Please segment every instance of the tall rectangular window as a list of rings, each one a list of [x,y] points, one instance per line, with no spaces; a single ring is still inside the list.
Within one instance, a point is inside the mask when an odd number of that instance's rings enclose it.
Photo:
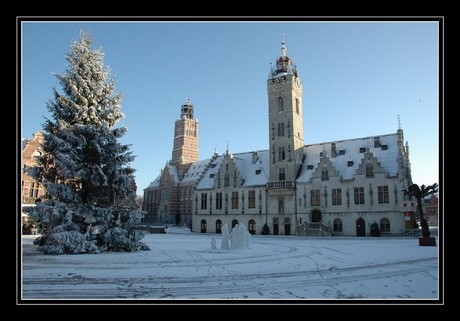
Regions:
[[[222,194],[223,193],[220,192],[216,193],[216,209],[222,209]]]
[[[364,187],[355,187],[354,190],[354,203],[357,204],[365,204],[364,193]]]
[[[206,210],[207,208],[207,193],[201,193],[201,208],[202,210]]]
[[[285,147],[283,146],[281,147],[279,147],[278,150],[278,160],[281,161],[285,160]]]
[[[38,198],[39,187],[39,183],[35,182],[31,182],[29,188],[29,198],[34,198],[34,199]]]
[[[279,168],[279,179],[280,181],[284,181],[285,179],[285,168]]]
[[[312,190],[311,193],[311,206],[320,206],[320,190]]]
[[[284,123],[278,123],[278,137],[280,137],[284,136]]]
[[[255,199],[256,199],[255,194],[255,190],[249,190],[248,193],[248,208],[255,208],[255,202],[256,204]]]
[[[385,203],[389,203],[389,197],[388,186],[378,186],[378,202],[382,204]]]
[[[230,185],[229,174],[230,173],[225,173],[224,176],[224,186],[228,186]]]
[[[231,200],[232,204],[232,209],[238,209],[239,205],[238,204],[239,199],[238,196],[238,192],[232,192],[232,196]]]
[[[332,189],[332,205],[342,205],[342,201],[341,190],[340,188],[336,189]]]
[[[366,178],[373,178],[374,176],[373,168],[372,164],[367,164],[366,169]]]

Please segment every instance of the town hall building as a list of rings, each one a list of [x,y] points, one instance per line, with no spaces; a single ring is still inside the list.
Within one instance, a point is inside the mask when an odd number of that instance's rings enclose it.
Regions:
[[[270,67],[267,83],[269,123],[269,149],[232,154],[229,150],[220,155],[216,152],[209,159],[199,160],[198,145],[198,122],[194,117],[194,107],[188,99],[181,107],[181,118],[176,121],[172,158],[160,174],[144,191],[144,208],[148,213],[146,221],[191,222],[192,232],[211,233],[220,233],[225,223],[232,227],[240,223],[245,224],[251,234],[368,236],[372,226],[377,226],[382,234],[402,234],[406,227],[402,203],[405,199],[404,190],[412,184],[408,145],[404,143],[403,129],[398,128],[396,133],[315,144],[305,144],[303,125],[302,84],[297,68],[289,55],[283,38],[281,53],[274,66]]]

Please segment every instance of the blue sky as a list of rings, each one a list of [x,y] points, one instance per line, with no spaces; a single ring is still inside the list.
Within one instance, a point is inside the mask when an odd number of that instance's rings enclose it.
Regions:
[[[116,80],[116,90],[123,93],[122,111],[126,116],[119,124],[130,128],[122,140],[137,156],[132,165],[136,170],[136,180],[139,194],[154,180],[171,156],[173,141],[174,122],[180,117],[180,107],[188,95],[195,108],[195,117],[199,119],[199,139],[200,159],[211,157],[215,147],[222,153],[228,144],[232,153],[267,149],[269,144],[268,127],[268,102],[266,84],[269,66],[280,54],[281,33],[285,33],[287,51],[297,65],[303,84],[304,142],[309,144],[395,133],[398,127],[399,114],[406,139],[409,143],[413,182],[420,184],[439,182],[439,28],[437,22],[245,22],[136,22],[90,23],[84,22],[25,22],[22,31],[22,138],[30,138],[49,115],[45,104],[52,95],[52,88],[59,85],[52,73],[62,74],[66,68],[64,53],[69,50],[71,41],[78,38],[81,30],[91,32],[95,49],[101,47],[105,53],[105,63],[109,65]]]

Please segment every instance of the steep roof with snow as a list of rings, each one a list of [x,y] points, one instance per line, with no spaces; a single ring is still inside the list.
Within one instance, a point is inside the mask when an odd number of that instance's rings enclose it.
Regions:
[[[236,165],[239,175],[243,178],[244,182],[242,186],[250,186],[265,185],[268,180],[269,166],[269,158],[268,149],[263,151],[251,152],[233,154],[233,159]],[[209,165],[207,170],[197,185],[197,189],[209,189],[213,188],[215,175],[219,170],[225,155],[220,155],[213,160]],[[257,158],[253,164],[253,153],[257,153]]]
[[[203,172],[207,169],[207,165],[210,161],[210,159],[201,160],[193,163],[191,165],[185,174],[182,180],[179,179],[179,175],[177,166],[172,165],[168,163],[165,167],[168,169],[169,173],[172,177],[175,184],[184,183],[189,183],[197,181],[201,176]],[[146,189],[152,189],[159,188],[162,174],[160,174],[154,181],[150,183]]]
[[[339,141],[308,145],[304,145],[304,151],[306,155],[303,165],[301,173],[297,180],[299,182],[305,182],[309,181],[316,170],[320,161],[321,152],[325,152],[342,179],[351,179],[359,166],[364,156],[364,152],[368,147],[382,167],[387,171],[390,176],[394,176],[398,174],[398,134],[393,134],[370,137]],[[336,157],[331,157],[332,142],[336,144]],[[374,147],[374,138],[380,137],[380,145],[386,147]]]
[[[202,179],[198,183],[196,188],[199,189],[208,189],[213,188],[214,184],[214,176],[219,170],[222,163],[224,157],[222,156],[217,156],[209,165],[209,166],[204,174]]]
[[[296,181],[302,183],[310,181],[320,162],[321,154],[324,153],[328,157],[342,179],[351,179],[355,173],[363,159],[367,148],[376,157],[378,162],[390,176],[396,176],[398,173],[398,133],[392,134],[314,144],[304,145],[304,151],[305,157],[300,174]],[[249,152],[233,154],[233,159],[239,174],[244,181],[243,186],[258,186],[266,184],[269,179],[269,150],[263,150],[261,151]],[[188,170],[180,183],[197,182],[196,189],[212,189],[214,185],[214,178],[221,166],[223,160],[225,156],[220,155],[209,159],[201,160],[193,163]],[[176,183],[179,183],[177,167],[167,164],[168,168]],[[147,188],[159,188],[161,174]],[[332,144],[335,144],[336,153],[336,157],[331,157],[332,151]],[[374,147],[374,139],[379,137],[380,147]],[[253,164],[253,153],[257,153],[256,161]]]
[[[240,174],[243,178],[244,182],[243,186],[248,186],[265,185],[269,178],[269,154],[267,149],[263,151],[257,151],[257,158],[256,162],[252,163],[253,156],[253,152],[243,153],[234,155],[234,159],[237,167]]]
[[[207,164],[210,162],[210,159],[205,159],[193,163],[187,171],[184,176],[181,182],[182,183],[191,182],[195,181],[199,179],[201,175],[206,169]]]
[[[159,175],[155,180],[150,183],[148,187],[143,190],[146,190],[151,189],[158,188],[160,184],[161,175]]]

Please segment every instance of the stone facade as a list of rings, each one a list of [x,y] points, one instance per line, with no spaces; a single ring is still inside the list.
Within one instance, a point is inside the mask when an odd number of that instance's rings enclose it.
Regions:
[[[178,187],[178,195],[187,194],[186,198],[179,198],[179,204],[185,204],[187,210],[191,205],[192,221],[192,231],[204,233],[220,233],[223,225],[227,224],[231,227],[239,223],[245,224],[251,234],[302,235],[368,236],[372,223],[377,223],[382,234],[402,234],[406,228],[402,202],[407,198],[402,191],[412,184],[408,145],[404,143],[403,129],[399,128],[396,133],[377,136],[306,145],[304,143],[302,94],[302,83],[296,67],[289,56],[283,39],[280,55],[274,68],[270,67],[267,83],[269,126],[269,150],[233,154],[228,150],[222,155],[215,153],[211,158],[193,162],[183,176],[194,178],[187,181],[189,188],[186,193],[181,191],[186,181],[179,176],[177,155],[172,153],[176,160],[168,164],[161,174],[145,191],[158,205],[162,202],[174,202],[173,193],[161,194],[162,190]],[[169,206],[169,213],[175,213],[177,207]],[[152,207],[152,212],[161,213],[161,208]],[[145,209],[152,203],[147,201]]]
[[[212,163],[218,168],[213,183],[209,181],[210,169],[196,186],[192,231],[217,233],[220,225],[241,222],[247,226],[251,233],[260,234],[264,225],[268,227],[269,234],[290,235],[324,235],[363,236],[369,235],[371,224],[377,223],[382,234],[402,234],[405,229],[404,215],[401,210],[401,201],[405,199],[403,190],[411,184],[409,149],[405,146],[402,128],[393,134],[308,145],[304,145],[302,94],[302,83],[296,67],[289,56],[283,39],[280,55],[274,68],[270,68],[267,83],[269,123],[269,149],[257,152],[260,162],[258,168],[252,168],[250,153],[220,156]],[[216,177],[224,175],[221,168],[228,165],[230,183],[226,186],[216,182]],[[218,194],[223,194],[225,210],[212,207]],[[256,193],[256,209],[248,209],[248,193]],[[227,201],[233,195],[239,196],[237,203],[230,208]],[[254,180],[255,171],[259,172],[261,180]]]

